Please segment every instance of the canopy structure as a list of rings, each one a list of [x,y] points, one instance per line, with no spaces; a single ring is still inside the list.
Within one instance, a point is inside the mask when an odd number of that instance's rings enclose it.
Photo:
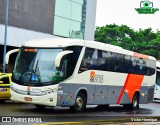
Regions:
[[[9,46],[20,47],[25,42],[29,40],[40,38],[49,38],[58,37],[50,34],[39,32],[28,30],[20,28],[9,26],[8,25],[7,41],[7,45]],[[0,24],[0,45],[4,45],[4,37],[5,29],[5,25]]]

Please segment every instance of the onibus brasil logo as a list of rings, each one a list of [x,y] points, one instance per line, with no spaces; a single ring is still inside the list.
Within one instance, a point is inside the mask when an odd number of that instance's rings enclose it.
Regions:
[[[147,1],[141,1],[140,4],[140,8],[135,8],[136,11],[140,14],[153,14],[157,11],[159,11],[159,9],[157,8],[153,8],[153,2]]]

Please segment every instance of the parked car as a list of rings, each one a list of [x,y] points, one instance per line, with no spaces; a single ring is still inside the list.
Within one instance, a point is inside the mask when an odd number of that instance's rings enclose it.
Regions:
[[[10,99],[10,88],[11,78],[12,74],[10,73],[0,73],[0,103],[5,103],[6,100]]]

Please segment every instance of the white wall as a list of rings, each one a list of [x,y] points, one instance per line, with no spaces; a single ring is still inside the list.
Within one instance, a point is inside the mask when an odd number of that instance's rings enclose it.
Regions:
[[[94,40],[95,25],[96,14],[96,10],[97,0],[87,0],[87,7],[86,18],[85,33],[85,39],[88,40]]]

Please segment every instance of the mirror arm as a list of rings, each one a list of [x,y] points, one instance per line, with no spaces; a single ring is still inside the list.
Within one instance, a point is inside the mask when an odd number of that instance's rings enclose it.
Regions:
[[[60,67],[61,60],[63,57],[64,56],[68,54],[73,53],[73,51],[67,50],[65,51],[64,51],[58,54],[55,59],[55,67],[58,68]]]

